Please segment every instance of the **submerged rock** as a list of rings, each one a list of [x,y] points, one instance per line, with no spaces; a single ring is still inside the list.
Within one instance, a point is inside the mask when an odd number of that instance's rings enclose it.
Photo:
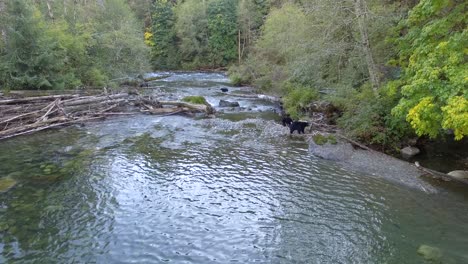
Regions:
[[[14,186],[15,186],[17,182],[13,179],[10,177],[0,178],[0,193],[6,192]]]
[[[455,178],[462,179],[468,179],[468,171],[460,170],[454,170],[456,171],[452,171],[447,174]]]
[[[420,150],[418,148],[414,147],[406,147],[402,149],[401,150],[401,154],[403,158],[408,159],[409,159],[416,155],[420,153]]]
[[[430,261],[433,263],[440,263],[440,261],[442,257],[442,252],[439,248],[430,246],[428,245],[422,245],[418,248],[417,253],[422,256],[425,260]]]
[[[240,106],[238,102],[232,102],[225,100],[220,100],[219,105],[219,107],[238,107]]]

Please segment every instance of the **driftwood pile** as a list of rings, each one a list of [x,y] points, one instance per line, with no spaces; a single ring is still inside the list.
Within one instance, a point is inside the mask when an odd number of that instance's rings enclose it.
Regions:
[[[204,112],[209,114],[213,113],[213,109],[207,105],[199,105],[182,102],[172,101],[160,101],[156,100],[151,97],[145,97],[135,94],[120,93],[116,94],[105,94],[89,96],[84,96],[71,94],[18,98],[4,98],[0,97],[0,140],[20,135],[27,134],[51,128],[56,127],[89,121],[103,119],[108,116],[115,115],[127,115],[144,112],[144,113],[168,115],[173,114],[189,112]]]

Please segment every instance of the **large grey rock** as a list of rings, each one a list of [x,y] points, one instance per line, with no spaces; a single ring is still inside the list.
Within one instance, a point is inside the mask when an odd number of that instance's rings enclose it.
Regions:
[[[318,157],[336,162],[341,165],[343,169],[386,179],[407,186],[421,190],[427,193],[436,193],[437,189],[427,182],[420,179],[421,171],[411,163],[380,153],[374,151],[362,150],[358,148],[354,149],[351,144],[338,140],[337,144],[330,144],[318,145],[313,140],[309,140],[309,150],[311,154]]]
[[[455,178],[462,179],[468,179],[468,171],[460,170],[454,170],[456,171],[452,171],[447,174]]]
[[[309,150],[312,154],[316,156],[327,160],[340,161],[345,161],[349,159],[354,153],[354,149],[351,144],[347,143],[338,144],[334,145],[330,144],[320,145],[316,144],[313,140],[310,141]]]
[[[219,107],[238,107],[240,106],[238,102],[232,102],[224,100],[220,100],[219,105]]]
[[[402,149],[401,150],[401,154],[403,158],[408,159],[409,159],[416,155],[420,153],[420,150],[418,148],[414,147],[406,147]]]

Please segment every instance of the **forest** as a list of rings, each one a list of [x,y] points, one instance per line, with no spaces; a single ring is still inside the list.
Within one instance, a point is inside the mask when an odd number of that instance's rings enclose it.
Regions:
[[[56,1],[0,0],[0,89],[5,92],[22,89],[52,89],[59,90],[95,87],[114,87],[119,78],[134,76],[153,70],[227,70],[234,85],[252,85],[262,92],[282,97],[286,111],[297,120],[308,113],[314,102],[323,101],[331,103],[340,113],[335,123],[350,136],[365,143],[389,146],[417,136],[431,138],[452,137],[459,141],[468,135],[468,63],[467,2],[462,0],[197,0],[71,0]]]

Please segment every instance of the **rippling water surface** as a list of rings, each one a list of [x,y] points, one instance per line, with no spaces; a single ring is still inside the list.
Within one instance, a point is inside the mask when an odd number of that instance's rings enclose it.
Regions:
[[[22,137],[0,142],[0,178],[17,181],[14,187],[0,194],[0,263],[240,263],[428,263],[416,252],[421,244],[440,248],[442,263],[468,263],[468,205],[467,192],[457,187],[438,186],[439,194],[428,194],[358,173],[346,171],[334,163],[311,156],[304,140],[287,137],[287,131],[270,119],[271,104],[237,98],[241,105],[250,106],[251,113],[226,113],[214,119],[203,119],[178,116],[158,117],[145,115],[121,118]],[[174,97],[196,93],[205,95],[212,102],[222,99],[236,99],[218,91],[228,84],[222,74],[180,73],[154,84],[174,92]]]

